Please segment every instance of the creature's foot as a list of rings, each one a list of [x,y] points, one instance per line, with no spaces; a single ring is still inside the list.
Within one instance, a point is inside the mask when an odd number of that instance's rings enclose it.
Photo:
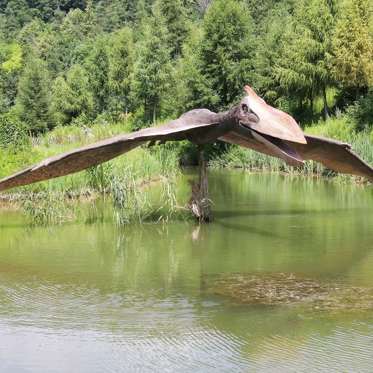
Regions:
[[[208,196],[204,196],[203,191],[201,187],[199,182],[192,183],[192,196],[189,203],[189,207],[193,215],[197,218],[200,223],[207,223],[212,221],[211,202]]]
[[[205,222],[212,222],[211,204],[211,200],[209,199],[208,190],[207,164],[204,158],[203,150],[200,149],[199,160],[199,182],[192,183],[192,196],[190,201],[189,206],[194,216],[198,219],[200,223]]]

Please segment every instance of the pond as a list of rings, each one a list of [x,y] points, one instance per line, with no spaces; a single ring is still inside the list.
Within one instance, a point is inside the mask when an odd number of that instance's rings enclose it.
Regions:
[[[30,227],[20,212],[0,210],[0,372],[250,372],[314,372],[372,372],[373,359],[373,189],[369,187],[278,175],[252,174],[233,171],[217,171],[210,174],[210,187],[215,217],[213,224],[200,226],[192,222],[178,221],[161,224],[132,225],[119,228],[109,219],[91,224],[73,223],[51,227]]]

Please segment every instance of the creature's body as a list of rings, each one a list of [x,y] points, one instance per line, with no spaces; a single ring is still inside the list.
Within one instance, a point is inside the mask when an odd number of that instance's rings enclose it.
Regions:
[[[306,135],[291,116],[266,104],[250,87],[246,86],[245,90],[247,94],[241,101],[239,105],[226,112],[220,113],[214,113],[206,109],[198,109],[187,112],[177,119],[161,126],[148,128],[129,134],[122,135],[57,156],[49,158],[36,165],[0,181],[0,191],[77,172],[92,166],[105,162],[146,143],[188,140],[200,146],[219,140],[249,148],[262,153],[282,159],[291,166],[301,166],[304,160],[311,159],[322,163],[327,167],[335,171],[363,176],[373,181],[373,168],[352,152],[348,144],[329,139]],[[206,184],[204,194],[207,194],[207,178],[202,184]],[[199,176],[205,178],[206,172],[202,170]],[[201,162],[201,169],[206,167],[205,162]]]

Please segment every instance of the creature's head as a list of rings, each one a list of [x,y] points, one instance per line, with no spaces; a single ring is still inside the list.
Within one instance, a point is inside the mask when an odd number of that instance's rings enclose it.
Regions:
[[[292,142],[306,144],[307,142],[301,129],[295,120],[288,114],[272,107],[266,103],[263,99],[258,96],[251,87],[245,85],[246,96],[241,100],[238,111],[239,125],[244,127],[250,130],[253,137],[271,150],[290,164],[295,165],[299,165],[303,163],[302,159],[296,153],[287,142]]]

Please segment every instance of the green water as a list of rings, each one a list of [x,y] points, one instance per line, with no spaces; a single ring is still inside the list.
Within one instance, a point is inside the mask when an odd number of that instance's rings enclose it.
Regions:
[[[19,212],[0,211],[0,372],[327,372],[373,372],[373,311],[351,311],[321,312],[291,304],[274,306],[242,304],[236,299],[213,293],[207,285],[217,276],[236,274],[262,276],[283,273],[324,282],[367,288],[373,287],[373,188],[336,184],[315,180],[266,175],[252,175],[239,172],[211,172],[210,186],[216,220],[212,224],[199,227],[191,222],[178,222],[117,228],[110,219],[94,224],[75,223],[49,228],[30,227]]]

